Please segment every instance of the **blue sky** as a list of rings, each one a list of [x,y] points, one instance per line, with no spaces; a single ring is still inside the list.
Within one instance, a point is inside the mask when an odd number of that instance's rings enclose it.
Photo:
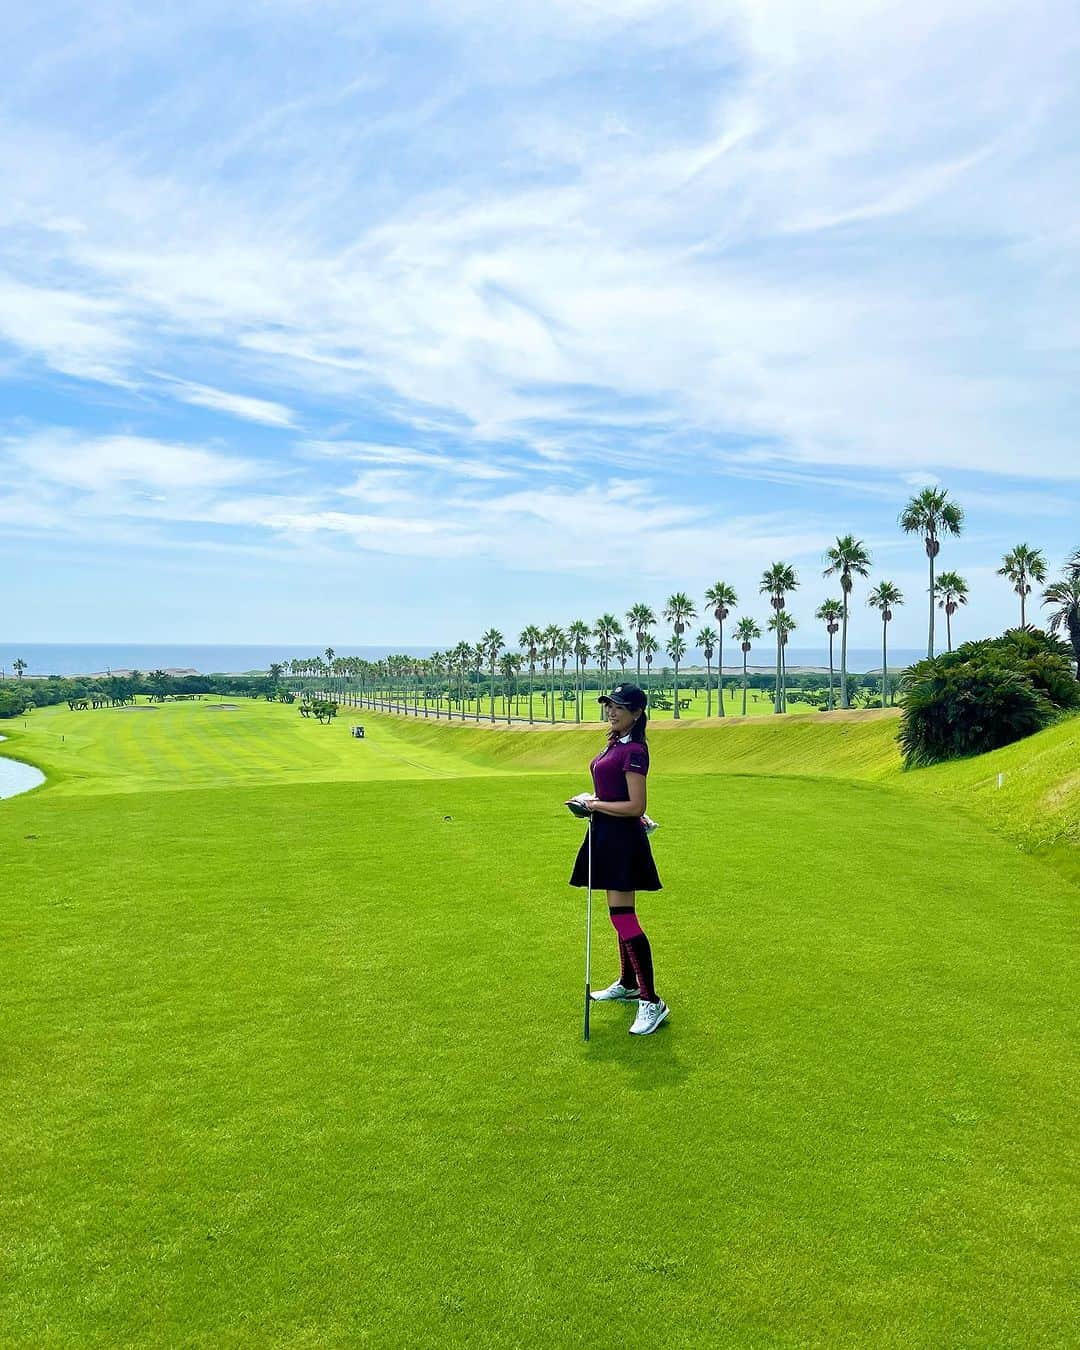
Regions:
[[[727,579],[760,622],[759,574],[776,559],[798,567],[800,647],[826,594],[820,555],[837,533],[855,532],[908,599],[893,623],[893,644],[916,648],[925,635],[924,553],[895,526],[905,498],[926,482],[942,482],[967,510],[967,530],[941,554],[972,586],[961,634],[995,632],[1016,619],[1014,599],[994,570],[1010,545],[1040,545],[1055,566],[1078,544],[1080,292],[1079,12],[1064,0],[878,3],[632,0],[349,5],[296,0],[155,6],[103,0],[92,6],[46,2],[7,12],[7,75],[0,91],[0,545],[7,639],[441,644],[612,611]],[[856,594],[854,643],[873,645],[878,624]]]

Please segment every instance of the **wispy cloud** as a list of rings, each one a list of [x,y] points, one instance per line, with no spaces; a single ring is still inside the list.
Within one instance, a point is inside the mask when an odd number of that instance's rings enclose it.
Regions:
[[[208,386],[167,376],[161,376],[167,387],[180,400],[193,405],[220,411],[232,416],[273,427],[292,428],[296,423],[296,417],[292,410],[277,402],[227,392]]]
[[[1070,382],[1026,356],[1033,262],[1023,251],[1069,221],[1037,214],[1032,194],[1071,153],[1055,130],[1080,110],[1066,77],[1080,27],[1066,5],[1049,0],[1036,24],[1007,4],[837,6],[811,13],[787,0],[780,4],[558,6],[545,19],[477,1],[406,19],[376,7],[369,43],[395,32],[430,76],[443,122],[434,138],[403,113],[386,83],[358,80],[343,56],[359,31],[332,7],[314,11],[325,44],[344,43],[342,56],[275,108],[264,100],[301,11],[278,8],[266,68],[242,78],[212,136],[179,83],[154,103],[145,130],[176,150],[168,174],[136,130],[95,151],[93,196],[72,158],[79,147],[42,120],[7,153],[9,172],[27,171],[25,222],[67,220],[42,254],[27,246],[10,339],[64,370],[98,378],[127,378],[176,331],[227,347],[232,362],[258,352],[261,372],[330,401],[387,390],[403,408],[447,410],[483,438],[525,435],[538,420],[560,426],[547,437],[572,442],[578,421],[621,414],[624,400],[648,395],[669,424],[772,439],[781,451],[803,462],[1018,469],[1016,441],[1037,437],[1040,471],[1072,476],[1075,457],[1059,416]],[[279,401],[191,380],[187,399],[269,425],[288,426],[293,416]],[[638,83],[598,94],[577,76],[623,58],[642,60]],[[175,24],[109,32],[119,50],[166,40]],[[501,117],[486,117],[489,58],[498,46]],[[227,189],[225,173],[246,154],[246,194]],[[1069,327],[1075,269],[1059,292],[1058,315]],[[369,174],[393,156],[396,175],[377,192]],[[61,265],[74,285],[64,296],[49,282]],[[457,153],[463,135],[473,149],[467,169]],[[81,59],[73,43],[64,70]]]
[[[809,7],[798,0],[613,0],[516,6],[473,0],[415,7],[239,0],[226,18],[206,0],[175,10],[110,0],[85,12],[47,0],[8,25],[10,79],[0,91],[0,370],[15,416],[0,464],[0,516],[10,530],[22,490],[23,528],[175,529],[213,544],[489,561],[555,576],[616,562],[659,578],[726,567],[748,588],[759,560],[791,554],[812,566],[839,509],[858,534],[884,539],[912,482],[940,478],[1012,537],[1033,521],[1062,553],[1080,469],[1072,432],[1080,341],[1080,223],[1074,198],[1080,17],[1062,0],[1021,12],[1011,0],[878,0]]]
[[[6,449],[11,458],[44,482],[101,493],[123,486],[162,491],[217,488],[249,481],[263,472],[257,464],[204,449],[166,443],[137,436],[113,436],[85,438],[71,432],[55,432],[7,441]]]

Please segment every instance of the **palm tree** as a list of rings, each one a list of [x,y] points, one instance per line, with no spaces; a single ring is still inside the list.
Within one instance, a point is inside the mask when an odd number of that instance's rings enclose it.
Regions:
[[[1004,556],[1002,567],[998,569],[998,575],[1007,577],[1020,599],[1021,614],[1020,627],[1026,626],[1025,603],[1026,597],[1032,590],[1031,582],[1044,583],[1047,571],[1046,562],[1040,549],[1031,549],[1025,544],[1020,544]]]
[[[1049,615],[1048,624],[1050,632],[1055,633],[1062,627],[1068,634],[1077,664],[1076,677],[1080,681],[1080,552],[1066,564],[1065,576],[1059,581],[1053,583],[1044,590],[1041,604],[1057,606]]]
[[[458,699],[461,712],[461,720],[465,721],[465,681],[471,658],[471,649],[467,643],[463,641],[455,645],[449,654],[449,663],[450,669],[456,677]]]
[[[968,597],[968,587],[966,581],[957,572],[945,571],[940,574],[935,582],[935,593],[939,607],[945,611],[947,623],[948,651],[951,652],[951,618],[959,605],[966,605]]]
[[[882,639],[882,708],[887,707],[889,699],[887,660],[887,626],[893,617],[893,608],[903,603],[903,596],[897,587],[889,581],[882,581],[871,592],[867,600],[868,605],[880,612],[883,624]]]
[[[12,667],[18,680],[22,680],[24,673],[28,667],[26,662],[21,658],[16,658],[13,662]]]
[[[776,610],[768,622],[768,629],[777,633],[777,641],[780,654],[780,712],[786,712],[786,647],[789,635],[797,626],[796,620],[787,610]]]
[[[742,654],[743,666],[742,693],[742,715],[747,716],[747,657],[751,649],[753,641],[760,639],[763,634],[753,618],[744,617],[739,620],[736,629],[736,635],[740,641]]]
[[[823,573],[826,578],[839,573],[842,592],[841,701],[841,708],[845,709],[849,707],[847,688],[847,642],[849,618],[849,597],[853,587],[853,575],[865,577],[869,574],[870,555],[862,542],[849,535],[837,538],[835,545],[827,550],[825,556],[828,564]]]
[[[794,568],[789,564],[777,562],[763,573],[759,586],[759,593],[770,595],[770,603],[775,613],[783,611],[786,603],[785,595],[798,587],[797,575]],[[775,694],[774,699],[774,713],[780,713],[782,709],[781,669],[782,655],[781,629],[770,622],[769,629],[777,632]]]
[[[561,705],[560,712],[561,718],[565,718],[566,674],[566,667],[569,659],[574,653],[573,645],[568,633],[560,628],[558,634],[557,655],[560,661],[561,673],[560,687],[561,691]]]
[[[621,672],[621,678],[625,681],[627,663],[634,654],[634,646],[624,637],[619,637],[614,644],[614,654],[619,663]]]
[[[500,652],[505,646],[505,638],[498,630],[491,628],[482,636],[478,645],[478,653],[485,655],[489,663],[490,675],[490,721],[495,722],[495,667]]]
[[[591,652],[589,641],[591,634],[589,626],[583,620],[575,620],[568,626],[567,635],[575,662],[575,699],[576,721],[580,723],[582,716],[582,707],[583,685],[585,665]]]
[[[635,639],[637,658],[637,678],[639,686],[641,682],[641,658],[644,647],[644,640],[650,629],[656,626],[657,619],[652,609],[646,604],[634,604],[626,613],[627,624]]]
[[[593,632],[596,640],[596,649],[600,665],[601,683],[606,690],[611,655],[615,639],[622,635],[622,628],[618,619],[613,614],[604,614],[594,623]],[[600,718],[604,717],[604,707],[600,705]]]
[[[704,626],[695,638],[695,645],[704,652],[707,665],[707,718],[711,716],[711,698],[712,694],[711,677],[711,660],[715,650],[718,638],[717,631],[708,626]]]
[[[673,715],[677,720],[680,716],[679,695],[679,684],[678,680],[680,659],[685,655],[687,647],[685,638],[677,632],[670,637],[665,649],[666,653],[672,658],[674,666],[674,682]]]
[[[473,649],[473,668],[475,675],[477,710],[475,720],[479,721],[482,698],[482,691],[480,683],[484,660],[487,654],[487,650],[483,637]]]
[[[546,667],[549,672],[549,696],[548,709],[550,721],[554,724],[555,718],[554,687],[555,683],[555,664],[565,640],[565,636],[561,628],[557,625],[547,625],[542,634],[543,646]]]
[[[959,536],[963,529],[964,512],[958,504],[948,500],[948,490],[935,487],[926,487],[910,499],[898,520],[904,532],[924,535],[925,549],[929,560],[930,582],[929,592],[930,596],[928,658],[934,658],[934,644],[935,561],[940,550],[939,534],[945,533]]]
[[[731,607],[737,604],[737,594],[731,586],[719,580],[712,586],[706,589],[705,594],[706,601],[713,607],[713,614],[719,626],[717,691],[718,695],[718,715],[723,716],[725,712],[723,698],[723,622],[728,616]]]
[[[669,597],[663,612],[664,619],[673,625],[675,637],[681,639],[687,623],[696,617],[696,611],[690,598],[684,593],[678,592]],[[674,693],[673,704],[675,720],[680,718],[678,676],[678,660],[673,657],[675,664]],[[665,650],[672,655],[672,648],[670,642]],[[680,656],[685,654],[685,642],[683,642]]]
[[[521,633],[518,639],[519,645],[525,649],[525,655],[529,664],[530,683],[529,688],[529,721],[531,725],[534,721],[532,688],[535,675],[535,666],[537,654],[543,639],[540,629],[535,625],[528,625]]]
[[[522,654],[508,651],[500,657],[499,663],[500,671],[504,680],[504,701],[508,723],[511,716],[511,684],[517,672],[521,669],[524,659]]]
[[[659,646],[657,639],[650,633],[645,633],[641,641],[640,650],[644,653],[646,664],[646,676],[647,692],[651,692],[651,665]]]
[[[834,704],[834,636],[839,629],[844,607],[841,601],[833,599],[826,599],[815,613],[815,618],[825,622],[829,639],[829,681],[828,710],[832,712]]]
[[[427,660],[427,671],[434,693],[436,717],[440,715],[441,693],[442,682],[447,668],[447,655],[440,651],[434,651]],[[425,708],[430,692],[425,688]]]

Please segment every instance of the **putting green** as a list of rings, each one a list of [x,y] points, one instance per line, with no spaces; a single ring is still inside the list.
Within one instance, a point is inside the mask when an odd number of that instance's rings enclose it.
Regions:
[[[47,788],[0,804],[3,1111],[0,1207],[0,1322],[11,1345],[594,1345],[630,1336],[654,1346],[1057,1345],[1074,1297],[1076,1013],[1073,982],[1076,890],[954,806],[944,778],[918,791],[891,761],[889,717],[786,723],[784,737],[752,743],[742,728],[656,730],[650,809],[664,826],[653,842],[666,890],[641,902],[671,1023],[644,1042],[626,1036],[630,1008],[596,1008],[591,1043],[579,1040],[584,896],[564,883],[581,830],[558,803],[581,785],[597,732],[495,732],[362,717],[372,739],[352,741],[346,723],[314,727],[290,709],[250,703],[234,715],[183,704],[143,715],[36,713],[13,747],[57,777]],[[613,975],[613,941],[597,906],[595,976]]]

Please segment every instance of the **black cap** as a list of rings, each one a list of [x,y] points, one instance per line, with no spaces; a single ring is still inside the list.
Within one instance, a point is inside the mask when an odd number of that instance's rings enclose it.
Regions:
[[[634,712],[643,711],[647,705],[647,695],[637,686],[627,683],[623,683],[614,687],[609,695],[600,696],[597,701],[602,704],[613,703]]]

